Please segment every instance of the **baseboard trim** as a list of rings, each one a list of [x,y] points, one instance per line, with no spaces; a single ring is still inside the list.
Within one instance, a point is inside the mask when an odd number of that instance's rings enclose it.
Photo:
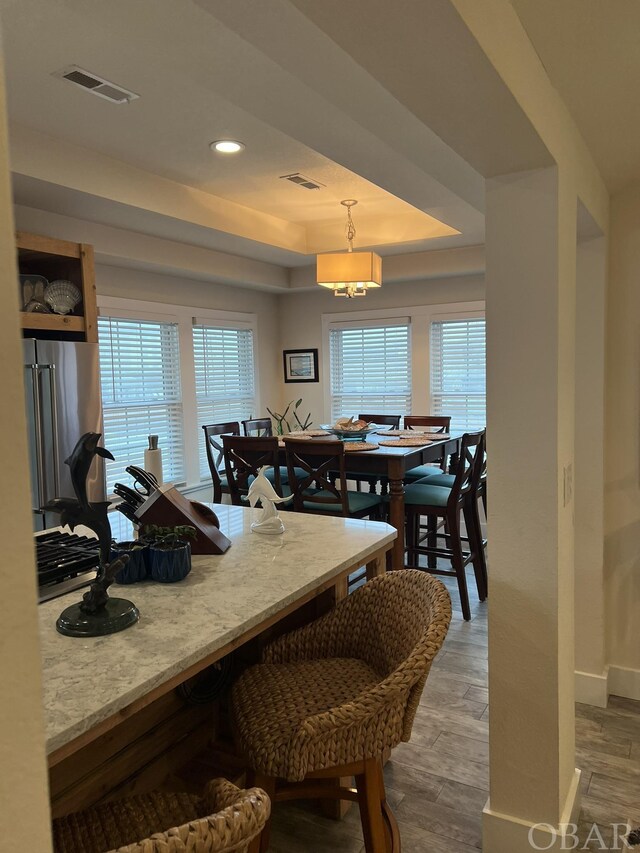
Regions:
[[[531,853],[535,849],[556,852],[570,849],[563,835],[563,828],[577,823],[581,805],[580,779],[581,771],[576,768],[573,775],[560,821],[557,827],[545,823],[538,824],[522,820],[515,817],[492,811],[489,799],[483,811],[483,838],[482,849],[483,853]]]
[[[610,694],[631,699],[640,700],[640,670],[611,665],[609,667],[608,688]]]
[[[575,700],[580,703],[591,705],[602,708],[606,708],[610,691],[609,676],[609,669],[607,666],[602,674],[575,671]]]

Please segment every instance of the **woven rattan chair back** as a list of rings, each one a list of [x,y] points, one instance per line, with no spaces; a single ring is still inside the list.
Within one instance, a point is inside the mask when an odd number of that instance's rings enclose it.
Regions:
[[[357,419],[378,425],[382,425],[389,426],[393,429],[399,429],[401,415],[375,414],[359,414]]]
[[[284,441],[286,453],[288,481],[293,497],[294,511],[314,512],[315,507],[322,507],[342,513],[346,518],[349,514],[349,505],[346,484],[344,444],[340,441],[304,440],[284,437]],[[311,490],[320,490],[322,494],[314,494]]]
[[[240,427],[239,422],[226,422],[224,423],[201,425],[204,432],[206,455],[212,479],[213,489],[213,503],[221,503],[223,491],[227,491],[223,486],[221,475],[224,471],[224,452],[220,436],[225,434],[240,435]]]
[[[403,740],[408,740],[421,694],[433,660],[442,646],[451,618],[451,604],[448,591],[441,582],[429,574],[414,569],[386,573],[371,580],[338,603],[334,609],[307,629],[303,628],[275,641],[265,650],[265,663],[296,660],[296,636],[301,640],[301,658],[318,657],[357,658],[366,662],[381,677],[381,682],[371,689],[372,697],[382,713],[385,695],[391,704],[397,705],[399,695],[405,695],[404,716],[401,725]],[[369,699],[364,695],[359,698],[365,708]]]
[[[257,437],[261,438],[266,437],[271,437],[273,434],[272,420],[267,416],[266,418],[259,418],[244,420],[242,422],[243,432],[246,437]]]
[[[261,467],[267,466],[273,469],[273,485],[278,494],[282,494],[281,488],[280,469],[278,463],[278,437],[257,438],[253,437],[224,435],[222,438],[227,481],[232,503],[239,506],[247,506],[246,501],[243,501],[254,478],[258,476]]]
[[[190,795],[158,792],[105,803],[53,821],[54,853],[247,853],[251,841],[259,835],[270,815],[271,801],[262,789],[241,790],[225,780],[219,779],[209,783],[202,798]],[[152,828],[160,827],[167,820],[181,820],[181,824],[159,832],[152,832]],[[124,840],[132,837],[140,840],[123,844]]]
[[[411,429],[421,427],[429,427],[435,432],[449,433],[451,420],[451,416],[410,416],[408,415],[404,417],[404,428]]]

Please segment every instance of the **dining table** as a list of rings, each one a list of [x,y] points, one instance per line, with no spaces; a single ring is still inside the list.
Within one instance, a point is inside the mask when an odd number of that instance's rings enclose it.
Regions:
[[[402,438],[404,431],[397,431],[398,439],[394,438],[394,431],[382,429],[366,435],[366,445],[376,445],[376,450],[350,450],[346,455],[345,465],[348,472],[375,475],[388,481],[389,505],[389,522],[399,532],[388,555],[388,568],[395,569],[408,568],[405,563],[404,525],[405,521],[404,499],[405,491],[405,479],[407,472],[418,466],[430,463],[438,463],[443,458],[449,457],[452,465],[457,456],[462,438],[462,434],[447,434],[440,438],[435,434],[422,434],[418,431],[411,431],[414,439],[424,439],[422,444],[407,446],[400,443],[395,446],[390,446],[390,442],[395,442]],[[340,441],[338,437],[329,433],[320,435],[318,430],[305,433],[311,438],[326,439]],[[285,464],[284,448],[281,447],[281,463]],[[301,432],[290,434],[297,438],[305,434]]]

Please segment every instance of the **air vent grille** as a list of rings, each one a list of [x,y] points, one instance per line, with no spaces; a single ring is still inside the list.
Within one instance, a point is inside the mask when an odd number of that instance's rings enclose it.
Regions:
[[[303,187],[307,189],[319,189],[325,186],[325,185],[301,174],[302,173],[293,173],[288,175],[280,176],[280,179],[287,180],[295,184]]]
[[[70,82],[89,92],[113,103],[127,103],[139,97],[139,95],[123,88],[103,78],[77,66],[69,66],[59,71],[54,72],[53,76]]]

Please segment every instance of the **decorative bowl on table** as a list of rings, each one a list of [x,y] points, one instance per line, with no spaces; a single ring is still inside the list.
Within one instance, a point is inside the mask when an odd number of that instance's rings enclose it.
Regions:
[[[337,420],[334,425],[321,425],[321,428],[336,436],[342,440],[353,441],[364,441],[368,435],[376,431],[379,427],[376,425],[365,421],[355,420],[351,417]]]

